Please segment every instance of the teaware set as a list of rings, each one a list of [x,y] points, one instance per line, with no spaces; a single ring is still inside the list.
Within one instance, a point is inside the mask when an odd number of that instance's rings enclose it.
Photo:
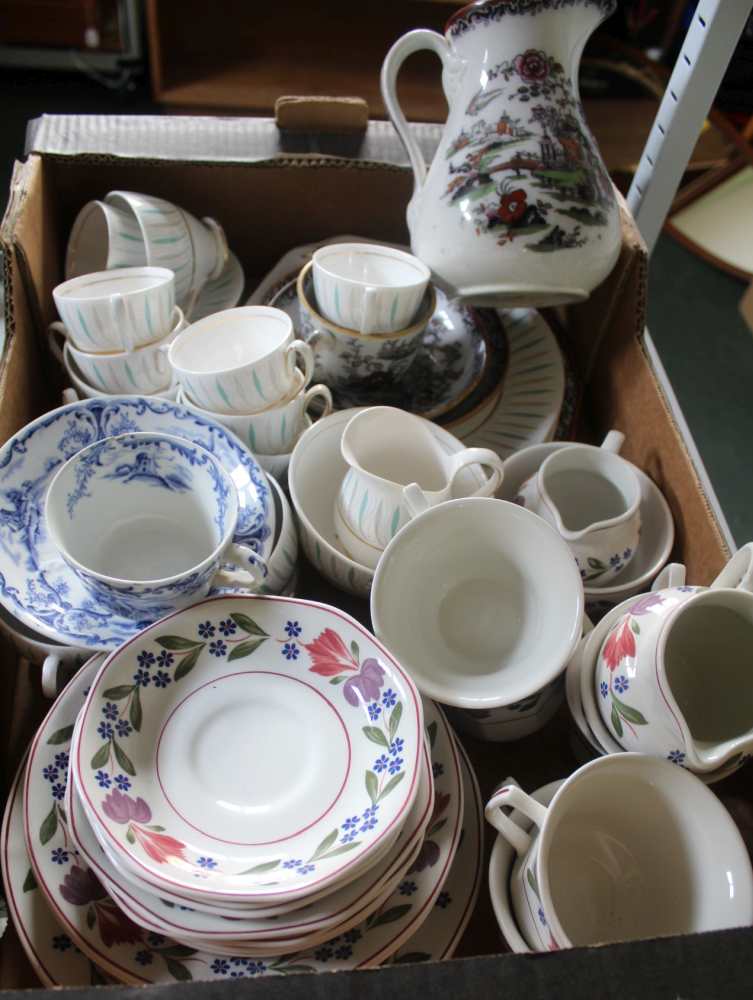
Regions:
[[[151,194],[115,190],[83,206],[71,230],[49,343],[72,383],[63,405],[23,427],[0,448],[0,628],[42,669],[45,694],[62,687],[15,777],[0,834],[0,853],[12,919],[39,976],[51,986],[110,981],[136,985],[329,971],[449,957],[468,923],[482,882],[484,818],[497,833],[487,877],[498,927],[513,951],[541,951],[753,923],[753,870],[735,822],[708,786],[740,770],[753,749],[753,682],[748,665],[753,630],[753,542],[737,552],[710,587],[689,585],[683,565],[668,562],[674,541],[673,515],[657,484],[627,458],[630,442],[612,428],[600,445],[570,440],[578,389],[550,326],[534,307],[584,300],[613,266],[621,247],[618,204],[573,87],[583,42],[612,4],[513,5],[486,0],[453,14],[444,35],[415,30],[396,42],[384,61],[381,84],[386,106],[410,159],[416,185],[407,212],[411,250],[348,235],[290,249],[242,306],[244,274],[218,223]],[[458,733],[498,744],[527,737],[538,747],[565,700],[585,763],[563,780],[529,791],[506,777],[485,805]],[[426,47],[440,56],[450,116],[428,170],[396,99],[397,74],[404,57]],[[368,602],[373,632],[335,606],[296,598],[299,535],[307,560],[335,587]],[[89,657],[64,687],[57,674]]]

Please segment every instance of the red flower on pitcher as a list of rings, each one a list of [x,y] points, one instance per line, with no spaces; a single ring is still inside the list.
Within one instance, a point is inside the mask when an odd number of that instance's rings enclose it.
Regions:
[[[546,55],[543,51],[539,50],[530,49],[525,52],[516,56],[513,61],[514,68],[523,79],[528,82],[535,82],[540,81],[546,78],[549,72],[549,67]]]
[[[527,196],[524,189],[516,189],[505,194],[501,197],[499,207],[497,211],[500,218],[506,223],[512,223],[518,221],[525,213],[527,206]]]
[[[312,662],[311,671],[326,677],[336,676],[344,671],[356,671],[359,665],[353,655],[349,652],[340,636],[332,628],[326,628],[313,642],[303,645],[311,656]]]
[[[634,657],[636,650],[635,637],[630,625],[630,619],[628,615],[617,630],[613,631],[605,643],[602,652],[602,656],[610,671],[614,671],[623,659]]]

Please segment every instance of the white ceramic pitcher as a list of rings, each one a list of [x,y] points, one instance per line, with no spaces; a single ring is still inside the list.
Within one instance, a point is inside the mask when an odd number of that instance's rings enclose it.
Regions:
[[[613,268],[621,242],[618,209],[612,186],[580,104],[577,84],[580,56],[590,34],[617,6],[612,0],[487,0],[466,5],[449,19],[444,36],[424,29],[411,31],[393,45],[382,66],[381,85],[385,106],[410,158],[416,183],[407,214],[413,253],[432,269],[436,281],[452,294],[474,304],[542,306],[585,299]],[[403,59],[424,48],[435,52],[443,62],[442,84],[450,111],[442,138],[428,172],[422,154],[400,108],[395,87]]]
[[[342,435],[341,453],[349,467],[335,502],[335,523],[340,540],[353,557],[365,565],[375,566],[383,550],[399,529],[418,513],[452,498],[458,474],[469,466],[483,466],[492,471],[469,496],[492,496],[502,481],[504,463],[494,451],[482,448],[462,448],[459,442],[456,453],[449,453],[438,441],[427,420],[393,407],[380,406],[364,409],[351,418]]]

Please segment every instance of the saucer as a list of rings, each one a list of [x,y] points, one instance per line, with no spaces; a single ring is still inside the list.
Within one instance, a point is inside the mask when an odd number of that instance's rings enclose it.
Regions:
[[[509,889],[509,883],[516,857],[515,851],[506,838],[498,834],[493,846],[489,866],[489,888],[492,905],[501,933],[513,953],[528,953],[533,950],[526,941],[518,927],[511,903]],[[548,806],[564,779],[548,784],[531,793],[531,797],[542,805]],[[509,817],[522,829],[528,831],[532,825],[531,821],[517,810],[513,810]]]
[[[606,636],[611,629],[635,602],[634,595],[611,610],[583,637],[566,669],[566,694],[569,710],[579,732],[599,756],[626,752],[622,746],[616,742],[606,728],[596,705],[593,678],[595,662]],[[713,784],[731,775],[741,767],[743,762],[733,759],[715,770],[708,772],[692,772],[706,784]]]
[[[245,282],[245,276],[239,260],[233,252],[229,251],[227,260],[222,271],[217,278],[207,281],[200,291],[196,300],[187,317],[189,322],[195,322],[213,313],[235,307],[238,303],[242,295]]]
[[[272,550],[276,528],[273,497],[264,472],[241,442],[219,425],[169,401],[144,397],[112,397],[74,402],[50,412],[24,427],[0,448],[0,600],[10,613],[34,630],[58,642],[91,650],[114,648],[148,624],[115,614],[95,597],[62,559],[49,538],[43,515],[47,486],[60,465],[87,445],[108,436],[131,431],[150,431],[184,437],[208,449],[231,475],[239,491],[239,519],[234,541],[249,545],[266,558]]]
[[[641,536],[638,548],[629,565],[613,578],[609,587],[584,586],[586,608],[591,618],[597,618],[622,601],[647,589],[666,563],[674,543],[674,524],[668,504],[660,490],[642,470],[629,463],[638,477],[641,490]],[[568,441],[553,441],[533,447],[527,447],[506,458],[503,482],[497,495],[503,499],[514,500],[522,484],[534,474],[548,455],[573,443]]]

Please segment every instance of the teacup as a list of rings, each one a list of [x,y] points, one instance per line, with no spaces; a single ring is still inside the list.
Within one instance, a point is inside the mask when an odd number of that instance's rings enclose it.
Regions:
[[[304,429],[314,421],[332,412],[332,398],[329,390],[324,384],[317,384],[307,388],[304,374],[297,369],[294,378],[294,393],[281,403],[255,413],[237,413],[231,414],[211,412],[198,407],[185,394],[181,387],[178,392],[178,402],[197,409],[206,417],[224,425],[243,441],[255,455],[261,454],[266,456],[289,455]],[[321,404],[312,416],[309,412],[309,408],[318,400]]]
[[[593,682],[598,709],[611,736],[624,748],[662,756],[698,772],[711,772],[736,756],[753,752],[753,669],[749,652],[753,642],[753,544],[749,543],[737,552],[709,588],[678,585],[660,589],[635,600],[607,633],[598,655]]]
[[[228,258],[228,246],[223,230],[215,220],[205,217],[201,222],[185,210],[164,199],[135,192],[113,191],[107,194],[105,203],[116,207],[129,216],[138,227],[145,248],[147,264],[169,268],[174,271],[176,282],[176,299],[189,316],[200,290],[206,282],[219,276]]]
[[[753,920],[753,875],[747,849],[728,811],[696,776],[663,760],[634,753],[602,757],[578,769],[560,786],[548,807],[537,802],[508,778],[486,805],[486,819],[508,840],[518,854],[509,886],[519,927],[532,948],[540,951],[749,925]],[[518,809],[538,827],[538,833],[526,833],[502,811],[507,807]]]
[[[341,453],[348,467],[335,503],[335,526],[346,551],[364,565],[375,566],[382,551],[399,530],[417,513],[451,498],[457,476],[469,465],[480,465],[490,470],[489,478],[471,495],[491,497],[500,485],[503,474],[503,461],[490,449],[468,448],[449,456],[432,433],[427,420],[397,408],[381,406],[368,408],[356,414],[344,429],[341,442]]]
[[[181,309],[175,306],[172,327],[166,336],[155,342],[130,352],[108,353],[93,353],[81,351],[71,343],[67,344],[69,355],[86,381],[107,394],[138,393],[150,394],[161,391],[169,386],[173,373],[166,356],[172,339],[186,326]],[[51,351],[61,364],[65,364],[65,356],[55,336],[67,338],[68,330],[62,323],[54,322],[47,328]]]
[[[265,561],[248,547],[232,542],[238,515],[238,493],[230,477],[210,452],[181,438],[145,432],[102,439],[78,452],[60,468],[50,483],[45,504],[45,518],[52,542],[86,586],[115,612],[150,622],[207,594],[213,585],[258,589],[266,572]]]
[[[62,351],[63,363],[66,374],[71,383],[71,387],[63,389],[63,395],[64,403],[72,402],[80,399],[91,398],[101,398],[113,395],[95,388],[88,383],[78,369],[70,353],[71,345],[67,340]],[[135,392],[117,394],[128,396],[143,396],[147,398],[162,398],[175,400],[177,395],[178,383],[173,380],[165,387],[152,393]]]
[[[53,298],[61,319],[74,346],[79,350],[92,353],[129,352],[163,338],[174,325],[175,281],[172,271],[161,267],[133,267],[85,274],[64,282],[53,289]]]
[[[584,599],[581,578],[567,545],[546,521],[515,504],[491,498],[474,497],[449,501],[426,511],[408,523],[387,546],[377,566],[371,593],[371,614],[375,633],[411,675],[424,696],[460,708],[483,710],[521,702],[557,679],[568,662],[581,635]]]
[[[67,279],[105,270],[143,266],[148,263],[146,249],[138,223],[129,212],[101,201],[90,201],[82,208],[75,219],[68,241],[66,253],[65,274]]]
[[[636,553],[641,527],[641,485],[633,467],[617,454],[624,440],[624,435],[611,430],[600,447],[578,444],[552,452],[542,463],[536,474],[520,487],[517,502],[548,520],[568,543],[575,557],[585,584],[603,583],[623,570]]]
[[[325,318],[342,327],[364,334],[392,333],[410,326],[416,316],[432,273],[419,259],[402,250],[370,243],[339,243],[322,247],[314,252],[312,272],[318,308]]]
[[[315,363],[314,377],[330,386],[333,391],[346,397],[357,388],[359,396],[366,398],[369,391],[376,393],[387,383],[403,377],[413,361],[425,330],[436,309],[436,296],[432,285],[427,288],[417,313],[409,325],[393,333],[379,334],[363,334],[335,323],[322,315],[315,297],[312,272],[313,262],[308,262],[300,272],[297,283],[301,333],[313,350]]]
[[[221,414],[255,413],[286,400],[292,393],[296,385],[297,359],[303,363],[304,379],[308,383],[314,370],[312,349],[302,341],[294,339],[293,324],[287,313],[273,307],[261,306],[245,306],[217,312],[187,327],[171,345],[168,357],[188,399],[202,408]]]

